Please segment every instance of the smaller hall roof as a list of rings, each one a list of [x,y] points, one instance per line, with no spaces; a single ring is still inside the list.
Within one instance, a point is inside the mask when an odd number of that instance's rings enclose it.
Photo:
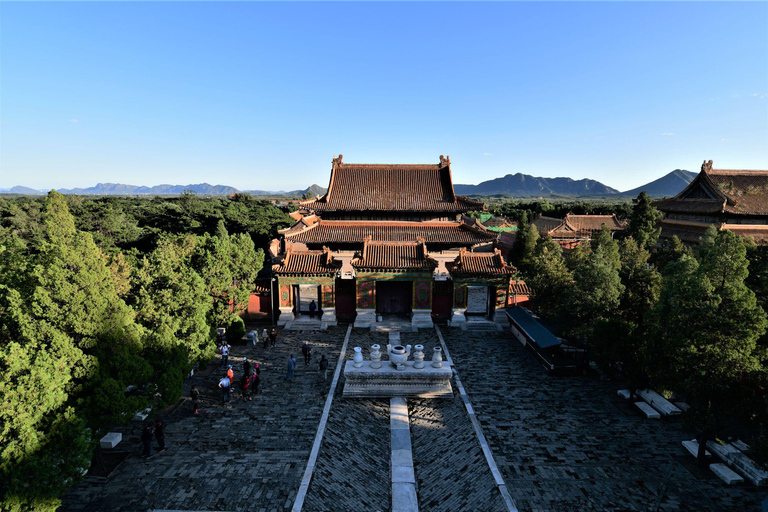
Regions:
[[[311,216],[319,220],[301,220],[291,227],[281,232],[288,240],[310,244],[363,243],[367,236],[373,240],[397,242],[416,241],[420,236],[428,243],[457,244],[466,244],[471,245],[493,241],[497,235],[479,226],[471,226],[464,222],[450,221],[433,221],[421,222],[399,221],[348,221],[326,220]]]
[[[424,239],[420,238],[414,242],[392,242],[374,241],[369,238],[365,239],[363,250],[352,259],[351,263],[357,270],[408,270],[433,269],[438,266],[438,262],[429,256]]]
[[[277,264],[273,265],[273,270],[276,274],[281,275],[316,276],[331,276],[337,274],[343,262],[334,260],[333,256],[326,246],[322,250],[294,250],[292,247],[287,250],[286,255],[282,262]]]
[[[451,263],[447,263],[446,267],[451,275],[458,275],[467,276],[471,275],[497,277],[510,276],[517,272],[514,268],[506,263],[499,249],[496,249],[492,252],[471,252],[461,249],[458,257]]]

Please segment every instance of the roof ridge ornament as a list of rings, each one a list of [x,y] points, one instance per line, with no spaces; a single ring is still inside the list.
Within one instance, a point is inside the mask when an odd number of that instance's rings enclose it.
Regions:
[[[701,167],[701,171],[706,172],[708,173],[712,171],[713,161],[711,160],[707,161],[705,160],[702,165]]]
[[[447,156],[440,155],[440,166],[442,167],[446,167],[450,165],[450,158],[451,157]]]
[[[339,166],[343,164],[343,155],[339,153],[338,157],[334,157],[332,161],[332,163],[334,167]]]

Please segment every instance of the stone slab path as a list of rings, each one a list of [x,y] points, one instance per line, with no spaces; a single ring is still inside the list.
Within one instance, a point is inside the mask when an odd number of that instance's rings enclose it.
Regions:
[[[647,511],[653,509],[663,491],[659,507],[660,511],[758,511],[768,491],[750,486],[728,488],[709,471],[698,472],[680,441],[691,437],[683,430],[680,417],[649,421],[630,404],[616,396],[616,384],[583,377],[549,377],[533,356],[506,332],[496,336],[446,329],[442,333],[510,493],[520,511]]]

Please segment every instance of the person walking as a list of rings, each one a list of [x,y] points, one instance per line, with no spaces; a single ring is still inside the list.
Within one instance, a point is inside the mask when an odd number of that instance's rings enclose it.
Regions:
[[[317,306],[314,300],[314,298],[309,305],[309,313],[310,319],[314,319],[316,311],[317,311]]]
[[[240,386],[242,394],[243,401],[249,401],[249,392],[250,378],[249,374],[244,373],[240,380]]]
[[[231,365],[228,365],[226,373],[228,378],[229,378],[231,384],[234,384],[234,375],[233,370]]]
[[[271,343],[273,347],[276,346],[277,332],[276,328],[273,328],[270,334],[270,337]]]
[[[251,364],[250,363],[247,359],[247,357],[243,357],[243,372],[245,376],[250,377],[252,370]]]
[[[294,356],[295,355],[291,354],[288,360],[287,365],[287,369],[286,380],[288,381],[292,381],[294,377],[294,373],[296,361]]]
[[[141,440],[143,445],[143,449],[142,458],[149,458],[151,455],[151,443],[153,436],[153,431],[151,425],[147,424],[142,431]]]
[[[158,452],[162,452],[166,449],[165,444],[164,424],[160,418],[156,418],[155,423],[154,434],[158,444]]]
[[[199,396],[200,394],[195,385],[194,384],[191,388],[190,393],[190,398],[191,396],[194,411],[193,414],[198,416],[199,412]]]
[[[263,343],[264,348],[268,348],[270,340],[268,333],[266,328],[264,328],[262,333],[262,337]]]
[[[304,342],[302,346],[302,353],[304,357],[305,366],[309,364],[311,357],[311,349],[310,345],[306,342]]]
[[[223,341],[221,347],[220,345],[220,350],[222,357],[222,362],[221,367],[223,368],[227,367],[228,363],[229,353],[231,346],[225,341]]]
[[[323,377],[323,381],[327,381],[327,372],[329,364],[329,363],[325,355],[323,354],[319,362],[319,367]]]
[[[230,397],[230,392],[231,382],[226,373],[217,386],[222,390],[223,398],[223,403],[225,404],[229,401]]]
[[[250,387],[251,397],[251,401],[254,395],[258,394],[259,390],[260,380],[260,372],[258,362],[255,366],[255,370],[251,377]]]

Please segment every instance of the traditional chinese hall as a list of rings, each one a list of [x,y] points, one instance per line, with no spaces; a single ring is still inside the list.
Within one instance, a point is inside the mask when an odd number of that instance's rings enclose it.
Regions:
[[[465,214],[483,209],[483,203],[454,194],[450,158],[441,156],[437,164],[365,164],[343,163],[343,155],[333,159],[328,191],[322,196],[302,203],[299,210],[291,214],[297,223],[281,232],[270,248],[279,297],[279,326],[308,319],[312,301],[317,309],[316,319],[329,326],[341,321],[354,322],[356,327],[370,327],[387,320],[410,321],[414,327],[431,327],[435,321],[447,321],[456,326],[469,322],[507,322],[503,314],[515,269],[507,264],[496,246],[497,235]]]

